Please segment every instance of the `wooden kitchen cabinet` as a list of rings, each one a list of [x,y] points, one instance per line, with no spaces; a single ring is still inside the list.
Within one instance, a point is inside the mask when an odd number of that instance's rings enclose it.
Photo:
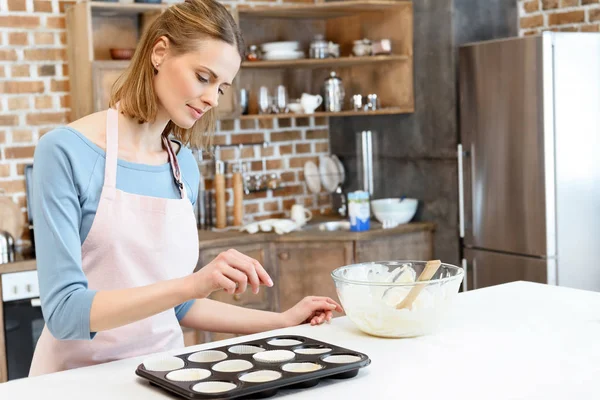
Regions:
[[[280,310],[284,311],[292,307],[304,297],[310,295],[327,296],[339,301],[333,281],[330,274],[335,268],[352,263],[353,254],[353,242],[303,242],[301,243],[277,243],[276,249],[279,278],[278,282],[280,302]]]
[[[428,260],[433,258],[433,240],[431,231],[418,231],[401,235],[387,236],[378,238],[371,240],[357,241],[355,249],[355,263],[376,261],[395,260]]]

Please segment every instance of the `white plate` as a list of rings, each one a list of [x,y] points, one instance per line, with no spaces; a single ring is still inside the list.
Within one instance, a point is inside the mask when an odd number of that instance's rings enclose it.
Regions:
[[[345,181],[345,169],[343,165],[337,156],[332,154],[330,157],[331,157],[336,164],[340,173],[340,184],[343,184]]]
[[[319,168],[320,172],[321,180],[324,187],[328,192],[333,193],[338,186],[341,179],[341,175],[338,167],[335,162],[332,158],[328,156],[324,156],[321,160]]]
[[[307,161],[304,166],[304,174],[305,180],[310,191],[315,194],[320,192],[321,188],[321,182],[318,169],[315,163],[311,161]]]
[[[301,51],[283,52],[278,51],[276,52],[267,52],[262,55],[263,60],[290,60],[301,59],[305,58],[305,54]]]
[[[263,52],[280,51],[294,51],[299,49],[300,45],[299,41],[281,41],[279,42],[273,42],[265,43],[261,45],[261,49]]]

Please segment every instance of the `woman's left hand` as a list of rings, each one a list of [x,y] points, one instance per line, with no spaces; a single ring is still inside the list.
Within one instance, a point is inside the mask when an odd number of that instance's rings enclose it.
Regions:
[[[295,326],[301,324],[310,322],[313,325],[319,325],[326,321],[330,321],[333,315],[333,311],[343,312],[342,307],[330,297],[308,296],[304,298],[293,307],[282,313],[285,326]]]

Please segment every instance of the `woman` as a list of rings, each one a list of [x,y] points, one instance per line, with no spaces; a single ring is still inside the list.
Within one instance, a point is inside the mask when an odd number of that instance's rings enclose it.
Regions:
[[[181,326],[202,330],[248,334],[308,322],[319,324],[331,318],[333,310],[342,310],[330,297],[307,297],[282,314],[241,308],[207,299],[211,292],[224,289],[229,293],[243,293],[249,284],[256,294],[260,285],[273,286],[271,279],[259,262],[234,250],[225,251],[207,265],[194,272],[198,258],[198,235],[193,209],[199,182],[198,165],[186,145],[199,146],[210,138],[219,96],[230,87],[239,69],[244,51],[241,33],[227,10],[215,0],[188,0],[168,8],[145,32],[128,71],[115,85],[108,110],[90,115],[48,133],[39,141],[34,158],[33,212],[36,223],[36,249],[42,308],[46,325],[37,345],[30,372],[31,376],[183,347]],[[170,133],[179,140],[166,139]]]

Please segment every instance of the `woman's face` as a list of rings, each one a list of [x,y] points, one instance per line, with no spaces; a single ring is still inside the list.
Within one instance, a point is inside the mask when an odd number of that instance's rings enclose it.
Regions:
[[[202,115],[212,108],[217,107],[220,97],[226,90],[230,90],[230,86],[240,67],[241,58],[236,48],[228,43],[218,40],[209,39],[201,41],[198,50],[175,56],[170,55],[168,48],[168,41],[160,42],[155,46],[152,60],[158,71],[154,78],[154,83],[159,105],[176,125],[185,129],[191,128]]]

